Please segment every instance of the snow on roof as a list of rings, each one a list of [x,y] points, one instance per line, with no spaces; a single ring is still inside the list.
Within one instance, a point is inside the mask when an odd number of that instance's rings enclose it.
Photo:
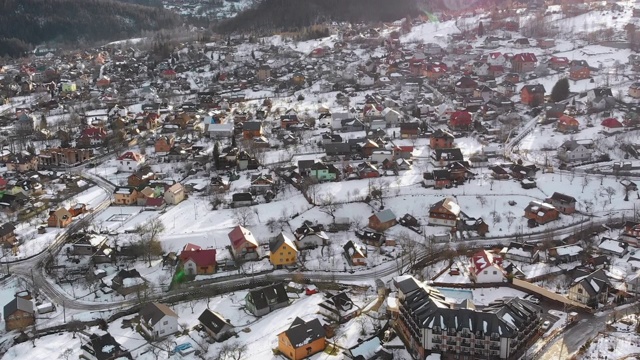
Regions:
[[[569,246],[564,246],[556,247],[556,252],[559,256],[570,255],[578,255],[581,251],[582,253],[582,248],[578,245],[567,245]]]
[[[599,244],[598,248],[604,250],[620,254],[624,253],[625,249],[620,245],[623,245],[619,242],[613,239],[606,239]]]

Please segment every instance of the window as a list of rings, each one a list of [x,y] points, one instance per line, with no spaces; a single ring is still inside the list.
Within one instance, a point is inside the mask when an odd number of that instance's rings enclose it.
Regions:
[[[163,324],[163,325],[167,325],[168,323],[168,321],[164,321]]]
[[[166,332],[164,330],[160,330],[160,334],[164,334]]]
[[[497,271],[494,270],[493,273],[493,275],[497,275]]]
[[[487,270],[485,270],[484,269],[483,274],[486,274],[484,275],[488,274]]]
[[[582,294],[583,293],[583,289],[581,288],[579,288],[578,291],[579,294]]]

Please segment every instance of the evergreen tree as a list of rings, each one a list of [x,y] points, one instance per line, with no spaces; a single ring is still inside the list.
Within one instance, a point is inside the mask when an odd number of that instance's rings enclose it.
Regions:
[[[40,120],[39,129],[42,130],[46,129],[47,127],[47,123],[46,116],[43,114],[42,113]]]
[[[478,36],[480,37],[484,36],[484,28],[483,23],[484,22],[480,21],[478,27]]]
[[[551,96],[551,100],[554,102],[562,101],[568,98],[570,91],[570,87],[568,79],[565,77],[558,80],[552,89]]]
[[[216,169],[220,168],[219,167],[220,153],[219,147],[219,143],[217,141],[214,146],[213,152],[214,164]]]

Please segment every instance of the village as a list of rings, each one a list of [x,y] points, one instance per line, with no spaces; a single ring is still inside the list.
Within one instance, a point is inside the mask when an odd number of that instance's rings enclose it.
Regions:
[[[278,35],[262,38],[235,36],[176,44],[168,57],[161,57],[145,39],[130,39],[76,52],[42,47],[26,58],[1,64],[0,81],[0,214],[2,330],[0,345],[2,359],[255,359],[488,359],[623,358],[637,353],[640,271],[639,149],[640,55],[636,52],[640,7],[633,2],[606,2],[560,5],[531,2],[527,7],[452,15],[444,13],[376,25],[330,24],[330,36],[301,42]]]

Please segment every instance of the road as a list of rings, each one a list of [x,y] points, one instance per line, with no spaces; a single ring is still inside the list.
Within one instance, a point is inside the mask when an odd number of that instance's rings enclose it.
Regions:
[[[588,317],[579,321],[579,323],[567,330],[541,349],[532,359],[539,360],[558,360],[570,358],[572,354],[576,352],[589,340],[598,335],[598,333],[606,330],[607,321],[613,320],[615,310],[612,309],[598,315]],[[619,317],[625,315],[637,312],[640,308],[640,304],[635,304],[618,311]]]

